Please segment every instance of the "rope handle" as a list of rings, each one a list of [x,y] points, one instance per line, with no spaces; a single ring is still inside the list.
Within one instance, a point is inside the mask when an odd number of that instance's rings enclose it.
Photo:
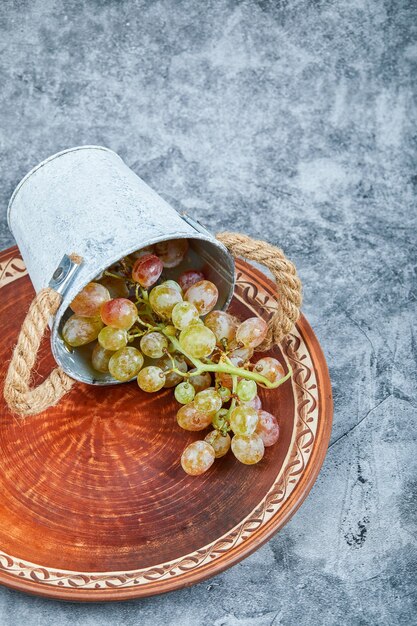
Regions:
[[[294,264],[288,260],[282,250],[262,240],[257,240],[243,234],[227,232],[216,234],[217,239],[226,246],[233,257],[241,257],[258,262],[268,268],[273,275],[276,283],[279,297],[279,307],[269,322],[268,333],[263,343],[257,348],[261,351],[268,351],[274,344],[279,344],[290,331],[299,318],[302,299],[302,286]]]
[[[32,302],[21,329],[9,366],[4,385],[4,397],[11,412],[23,417],[40,413],[50,407],[56,405],[59,401],[71,388],[75,381],[64,372],[61,367],[55,368],[45,380],[38,387],[31,387],[31,378],[41,341],[45,333],[50,317],[54,315],[58,309],[61,301],[61,296],[48,286],[40,291]]]
[[[61,295],[49,287],[43,289],[37,294],[32,302],[19,334],[18,340],[10,362],[4,385],[4,397],[11,412],[23,417],[40,413],[57,404],[64,395],[69,392],[75,381],[59,367],[55,368],[47,378],[37,387],[31,387],[31,378],[41,341],[45,333],[50,317],[56,313],[61,302]],[[237,233],[224,232],[217,235],[217,239],[224,244],[234,257],[241,257],[261,263],[271,271],[277,283],[280,307],[270,320],[267,337],[258,349],[267,350],[282,340],[289,332],[299,317],[302,298],[301,291],[301,283],[294,265],[285,256],[282,250],[263,241],[254,239]]]

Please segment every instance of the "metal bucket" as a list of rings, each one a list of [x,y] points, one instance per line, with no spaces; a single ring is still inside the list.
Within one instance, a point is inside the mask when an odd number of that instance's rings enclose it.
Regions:
[[[123,257],[145,246],[170,239],[187,238],[190,244],[190,251],[182,265],[175,269],[176,274],[190,268],[203,269],[206,276],[216,284],[219,290],[218,308],[226,308],[233,294],[234,282],[234,261],[227,249],[199,224],[187,216],[181,215],[165,201],[131,170],[116,153],[104,147],[80,146],[55,154],[30,171],[19,184],[13,194],[8,207],[8,223],[18,245],[36,292],[49,285],[62,295],[62,303],[51,323],[51,348],[56,361],[71,378],[90,384],[118,384],[110,375],[97,373],[90,365],[84,349],[69,352],[60,335],[63,322],[69,314],[68,306],[78,292],[105,269]],[[75,253],[84,258],[81,265],[75,265],[67,255]]]

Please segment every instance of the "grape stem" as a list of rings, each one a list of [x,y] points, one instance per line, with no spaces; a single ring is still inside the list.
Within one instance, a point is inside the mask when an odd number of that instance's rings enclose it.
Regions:
[[[274,389],[278,387],[288,380],[292,375],[292,369],[289,365],[289,370],[287,374],[277,381],[273,382],[269,381],[267,378],[256,372],[237,367],[232,364],[226,362],[205,364],[200,360],[193,357],[182,348],[177,338],[168,335],[163,327],[159,327],[159,329],[171,342],[177,351],[182,353],[188,360],[192,362],[196,370],[192,375],[199,375],[205,372],[217,372],[230,374],[233,377],[241,377],[249,380],[253,380],[261,384],[270,389]]]

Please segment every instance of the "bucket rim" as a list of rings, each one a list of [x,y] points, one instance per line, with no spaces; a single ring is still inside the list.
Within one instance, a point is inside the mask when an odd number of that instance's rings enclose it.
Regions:
[[[113,150],[104,146],[94,145],[81,145],[65,149],[53,154],[40,162],[29,171],[20,181],[15,188],[9,201],[7,209],[7,222],[10,229],[13,233],[10,220],[11,211],[15,198],[22,187],[26,182],[34,173],[53,160],[66,154],[82,150],[97,150],[111,153],[116,156],[122,161],[124,160]]]

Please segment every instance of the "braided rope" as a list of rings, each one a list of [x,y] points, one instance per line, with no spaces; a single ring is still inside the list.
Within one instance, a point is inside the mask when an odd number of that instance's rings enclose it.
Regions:
[[[75,381],[71,378],[59,367],[55,368],[48,377],[36,388],[31,387],[31,376],[36,360],[40,344],[50,318],[57,310],[61,301],[61,296],[49,287],[40,291],[32,302],[19,334],[18,340],[9,366],[4,385],[4,397],[11,411],[23,417],[39,413],[56,404],[71,388]]]
[[[216,234],[217,239],[224,244],[231,254],[235,257],[239,256],[262,264],[271,271],[277,284],[279,299],[279,308],[270,321],[267,336],[258,349],[264,352],[280,342],[289,333],[299,317],[302,298],[302,291],[301,282],[297,274],[294,264],[288,260],[282,250],[264,241],[253,239],[245,235],[227,232]]]

